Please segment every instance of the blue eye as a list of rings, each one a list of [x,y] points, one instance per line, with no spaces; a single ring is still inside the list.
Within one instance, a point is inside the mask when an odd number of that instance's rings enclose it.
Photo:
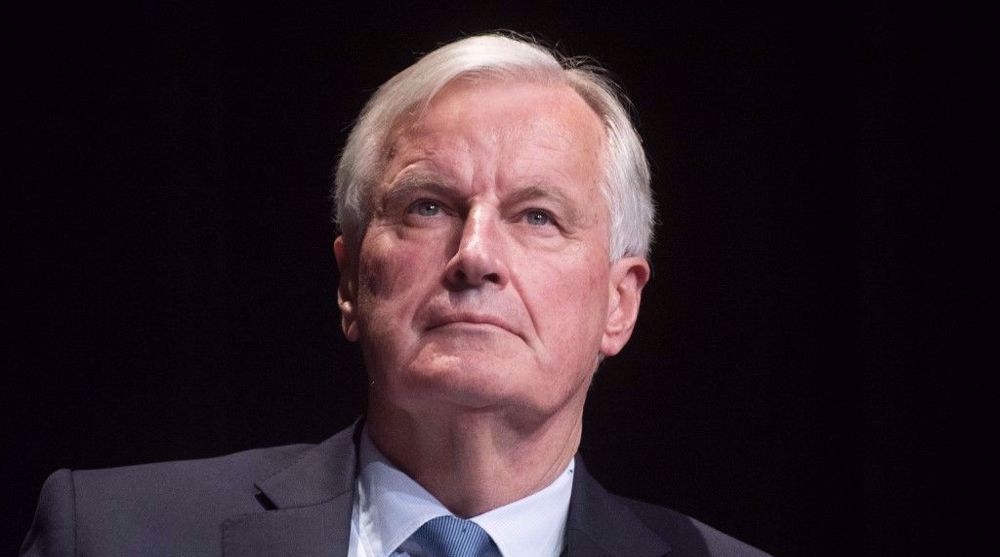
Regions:
[[[544,211],[538,210],[530,210],[525,213],[524,217],[526,222],[531,225],[538,226],[544,226],[552,223],[553,220],[549,214]]]
[[[420,200],[415,203],[409,208],[409,212],[422,216],[429,217],[438,215],[441,211],[441,206],[438,202],[430,200]]]

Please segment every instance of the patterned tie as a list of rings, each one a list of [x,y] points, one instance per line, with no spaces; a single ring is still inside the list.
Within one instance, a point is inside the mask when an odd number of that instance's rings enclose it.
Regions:
[[[422,550],[421,555],[428,557],[499,557],[500,553],[487,532],[474,522],[453,516],[441,516],[428,521],[413,534],[410,539],[418,544]]]

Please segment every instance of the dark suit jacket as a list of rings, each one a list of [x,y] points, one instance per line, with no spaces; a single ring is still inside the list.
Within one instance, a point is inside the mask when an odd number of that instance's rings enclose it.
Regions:
[[[317,445],[297,445],[248,451],[212,459],[161,463],[94,471],[57,471],[44,483],[33,525],[21,549],[21,555],[48,556],[278,557],[345,556],[348,549],[356,471],[356,425]],[[578,458],[567,526],[565,556],[767,557],[763,553],[672,510],[610,495],[590,476]]]

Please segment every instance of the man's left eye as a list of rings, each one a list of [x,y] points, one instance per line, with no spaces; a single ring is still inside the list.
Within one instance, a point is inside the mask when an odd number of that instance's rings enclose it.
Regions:
[[[539,210],[530,210],[525,213],[524,216],[526,222],[531,225],[538,226],[545,226],[553,223],[553,219],[547,212]]]

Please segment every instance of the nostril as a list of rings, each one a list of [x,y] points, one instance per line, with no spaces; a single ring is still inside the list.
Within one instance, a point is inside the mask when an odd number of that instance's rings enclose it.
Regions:
[[[460,289],[481,287],[490,284],[501,287],[505,285],[507,278],[504,265],[498,256],[485,248],[483,244],[477,240],[476,242],[469,241],[461,245],[447,265],[444,279],[448,281],[452,287]]]
[[[491,283],[499,285],[503,283],[503,279],[501,274],[497,272],[491,272],[483,274],[477,273],[470,274],[466,269],[456,268],[451,271],[448,275],[450,282],[461,287],[467,287],[480,285]]]

